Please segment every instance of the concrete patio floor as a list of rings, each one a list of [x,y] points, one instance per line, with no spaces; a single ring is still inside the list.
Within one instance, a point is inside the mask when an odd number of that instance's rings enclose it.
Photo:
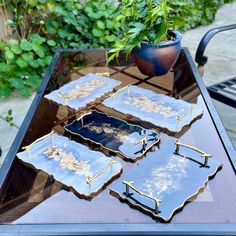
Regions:
[[[203,79],[206,85],[210,85],[236,76],[236,30],[219,33],[213,38],[207,48],[205,55],[208,55],[208,62],[205,68],[205,74]],[[218,10],[216,17],[215,22],[205,27],[199,27],[193,30],[191,30],[183,34],[182,46],[188,47],[194,59],[194,57],[198,44],[203,35],[210,29],[214,27],[236,23],[236,19],[235,15],[236,9],[236,3],[224,5],[221,9]],[[1,98],[0,101],[0,115],[4,114],[7,110],[12,109],[15,124],[20,127],[34,97],[34,95],[27,99],[17,95],[15,95],[10,98],[5,99]],[[215,106],[232,141],[236,148],[236,110],[219,102],[214,101]],[[0,166],[1,166],[12,143],[19,129],[16,127],[10,127],[8,123],[1,119],[0,120],[0,143],[3,153],[0,159]]]

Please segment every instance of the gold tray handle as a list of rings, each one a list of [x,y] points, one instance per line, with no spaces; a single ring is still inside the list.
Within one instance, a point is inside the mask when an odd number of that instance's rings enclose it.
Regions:
[[[102,72],[100,73],[96,73],[96,75],[102,77],[104,76],[107,77],[105,76],[109,77],[110,75],[110,73],[108,72]]]
[[[108,164],[95,175],[91,177],[88,177],[86,182],[88,183],[86,184],[90,184],[89,185],[101,175],[110,167],[111,169],[113,165],[119,162],[115,161],[116,160],[111,160]]]
[[[30,145],[22,147],[22,150],[26,150],[30,156],[30,150],[32,145],[37,143],[43,140],[49,136],[50,138],[51,143],[52,147],[56,146],[54,144],[54,133],[56,133],[52,130],[49,134],[43,136],[31,143]]]
[[[116,94],[117,94],[121,91],[125,89],[127,89],[127,92],[129,96],[130,94],[130,90],[131,90],[130,86],[132,85],[128,84],[127,86],[123,87],[122,88],[118,90],[114,93],[108,96],[112,97],[112,100],[114,103],[115,99]]]
[[[92,112],[87,112],[89,113],[81,114],[82,115],[75,120],[82,122],[81,123],[82,128],[84,125],[83,118],[88,115],[92,114]]]
[[[135,143],[135,145],[139,144],[140,142],[144,147],[147,143],[147,134],[145,134],[140,140]]]
[[[193,112],[193,110],[197,107],[195,105],[191,105],[190,109],[184,114],[182,115],[177,115],[176,118],[177,123],[181,121],[184,117]]]
[[[148,195],[140,191],[133,186],[133,181],[124,181],[121,183],[125,184],[126,188],[126,192],[125,193],[126,197],[129,197],[129,193],[130,195],[129,190],[130,188],[139,194],[152,200],[155,202],[155,213],[158,214],[161,201],[161,200],[154,197]]]
[[[178,140],[175,141],[176,148],[174,153],[179,154],[179,152],[180,146],[188,148],[197,152],[202,155],[200,156],[204,158],[204,167],[207,167],[208,165],[208,160],[211,156],[212,158],[212,154],[209,154],[193,146],[182,143]]]
[[[70,100],[70,97],[63,94],[64,93],[58,92],[58,96],[64,100],[64,105],[67,105],[68,100]]]

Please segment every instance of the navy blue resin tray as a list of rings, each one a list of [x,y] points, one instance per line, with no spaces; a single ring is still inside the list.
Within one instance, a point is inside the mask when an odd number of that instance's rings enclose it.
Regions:
[[[74,135],[79,136],[94,143],[98,144],[109,150],[119,153],[126,159],[133,161],[140,157],[149,150],[156,144],[160,141],[160,135],[155,131],[151,129],[145,129],[141,126],[130,124],[123,120],[118,119],[103,113],[95,111],[91,111],[69,124],[64,127],[68,132]]]

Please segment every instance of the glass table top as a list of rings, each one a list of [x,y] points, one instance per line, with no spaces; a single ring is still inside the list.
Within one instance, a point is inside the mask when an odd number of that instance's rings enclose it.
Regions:
[[[159,77],[149,77],[140,73],[132,60],[121,57],[119,62],[115,61],[106,66],[106,53],[102,50],[86,50],[84,51],[62,51],[58,58],[54,59],[53,71],[48,82],[46,77],[44,82],[46,86],[41,95],[40,101],[22,141],[19,143],[20,147],[17,151],[21,151],[22,147],[30,144],[35,140],[49,133],[53,130],[60,135],[66,135],[63,127],[90,110],[95,110],[146,128],[151,128],[160,132],[161,142],[159,146],[161,151],[163,146],[173,142],[177,139],[212,154],[213,157],[223,163],[223,168],[206,185],[196,196],[189,199],[184,208],[175,213],[171,220],[172,224],[181,223],[187,224],[194,223],[213,224],[236,223],[236,201],[235,174],[223,146],[217,130],[213,122],[207,106],[199,88],[183,49],[174,68],[167,75]],[[14,156],[14,161],[10,169],[1,190],[0,221],[4,224],[40,224],[63,223],[118,223],[129,224],[133,223],[144,224],[158,224],[156,220],[149,216],[122,203],[110,194],[109,185],[95,197],[90,200],[81,199],[74,193],[42,171],[36,171],[23,163]],[[181,132],[176,133],[165,130],[126,114],[121,113],[103,105],[104,96],[85,107],[75,110],[47,99],[44,96],[71,81],[77,80],[89,73],[109,73],[109,77],[121,81],[123,86],[130,84],[134,85],[189,102],[201,106],[204,111],[202,117],[194,120],[191,124],[186,126]],[[119,159],[123,166],[123,174],[127,173],[143,160],[138,160],[135,164]],[[92,144],[79,137],[77,141],[93,149]],[[96,147],[96,149],[110,156],[109,151]],[[116,184],[119,178],[111,182]]]

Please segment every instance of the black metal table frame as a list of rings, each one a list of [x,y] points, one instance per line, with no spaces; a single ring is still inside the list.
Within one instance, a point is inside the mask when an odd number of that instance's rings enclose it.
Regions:
[[[4,225],[0,225],[0,234],[3,235],[236,235],[236,224],[175,224],[169,223],[167,224],[29,224],[13,225],[9,224]],[[62,52],[75,52],[84,51],[77,49],[65,50],[59,49],[55,54],[51,64],[38,91],[37,92],[29,110],[17,135],[2,166],[0,173],[0,187],[2,186],[19,148],[41,99],[44,91],[48,83],[53,72],[53,70],[59,59]],[[230,161],[233,169],[236,175],[236,152],[225,130],[211,99],[192,58],[187,48],[182,48],[186,56],[190,68],[195,78],[212,120],[215,126],[222,143]],[[86,49],[89,50],[96,50],[94,49]]]

